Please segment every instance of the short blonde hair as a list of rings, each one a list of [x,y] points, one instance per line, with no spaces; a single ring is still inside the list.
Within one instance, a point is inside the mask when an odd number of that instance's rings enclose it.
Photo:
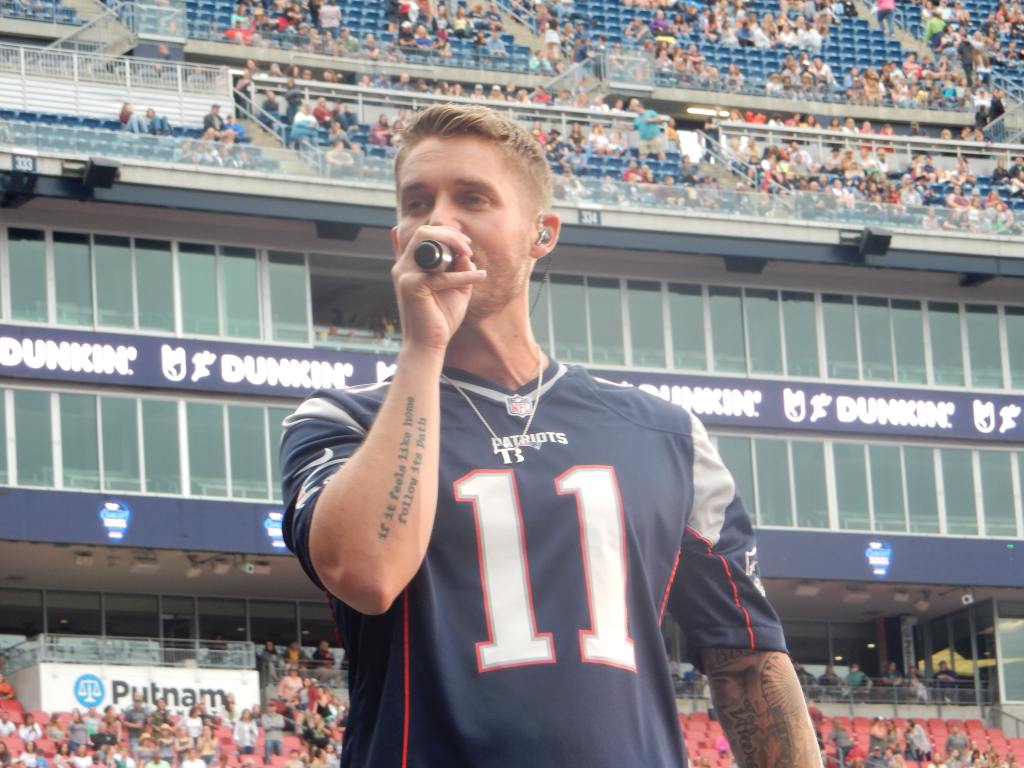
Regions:
[[[414,147],[427,137],[452,138],[464,136],[477,136],[496,144],[512,163],[525,188],[535,196],[543,209],[551,207],[552,194],[551,175],[543,149],[530,133],[517,123],[485,106],[453,104],[435,105],[415,114],[401,134],[401,145],[395,160],[395,179],[400,176],[402,164]]]

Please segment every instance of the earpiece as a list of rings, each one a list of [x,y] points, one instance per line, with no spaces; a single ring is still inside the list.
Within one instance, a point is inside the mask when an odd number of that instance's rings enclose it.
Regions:
[[[537,245],[545,245],[549,243],[551,239],[551,232],[550,228],[546,227],[540,227],[538,230],[538,236],[536,242]]]

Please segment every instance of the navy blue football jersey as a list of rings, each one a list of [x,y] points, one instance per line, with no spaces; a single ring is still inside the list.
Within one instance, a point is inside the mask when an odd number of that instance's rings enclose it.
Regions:
[[[781,625],[760,588],[753,532],[732,480],[699,421],[684,410],[638,390],[597,379],[581,368],[550,364],[529,433],[523,436],[536,381],[511,392],[460,370],[445,371],[468,395],[498,436],[494,439],[458,392],[441,384],[441,458],[436,522],[422,567],[392,607],[380,616],[366,616],[328,595],[349,662],[351,709],[342,758],[343,767],[473,768],[640,767],[687,765],[660,624],[668,609],[684,629],[692,659],[707,647],[786,650]],[[313,394],[286,420],[282,448],[285,540],[315,584],[321,585],[309,558],[309,525],[320,490],[361,444],[389,387],[387,383]]]

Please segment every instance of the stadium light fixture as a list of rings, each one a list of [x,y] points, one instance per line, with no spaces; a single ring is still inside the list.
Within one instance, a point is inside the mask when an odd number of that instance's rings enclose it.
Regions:
[[[906,590],[902,590],[898,589],[893,592],[893,598],[894,602],[903,603],[909,602],[910,598],[910,593]]]
[[[136,556],[133,559],[129,569],[131,573],[155,573],[160,571],[161,565],[155,556],[151,557],[142,557]]]
[[[870,598],[869,592],[865,589],[852,587],[848,586],[846,591],[842,599],[843,603],[860,604],[866,603]]]
[[[820,584],[804,581],[797,584],[794,590],[794,596],[812,598],[818,596],[821,590]]]
[[[94,557],[92,552],[86,551],[79,551],[75,553],[74,563],[76,566],[91,567],[94,563]]]
[[[730,115],[729,111],[717,108],[701,107],[687,107],[686,112],[688,114],[711,117],[727,117]]]

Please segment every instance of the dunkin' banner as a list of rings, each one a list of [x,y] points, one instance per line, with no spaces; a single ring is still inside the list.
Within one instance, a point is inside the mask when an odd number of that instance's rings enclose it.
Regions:
[[[9,378],[284,397],[297,401],[313,390],[382,381],[394,373],[393,355],[242,343],[0,325],[0,379]],[[692,411],[710,426],[886,436],[891,435],[1024,443],[1024,395],[792,380],[710,376],[678,373],[593,369],[594,374],[615,382],[631,385]]]

